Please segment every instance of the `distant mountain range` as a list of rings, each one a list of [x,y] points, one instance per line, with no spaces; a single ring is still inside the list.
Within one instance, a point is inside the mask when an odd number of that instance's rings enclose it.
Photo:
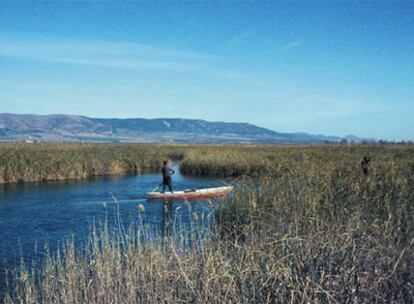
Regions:
[[[247,123],[211,122],[203,120],[162,118],[158,119],[144,119],[140,118],[122,119],[108,118],[110,119],[70,115],[25,115],[4,113],[0,115],[0,141],[79,142],[83,141],[94,142],[108,142],[119,143],[124,142],[147,143],[268,143],[296,144],[304,143],[322,143],[328,141],[337,142],[344,139],[336,136],[313,135],[302,133],[281,133]],[[353,136],[346,139],[358,142],[362,139]]]

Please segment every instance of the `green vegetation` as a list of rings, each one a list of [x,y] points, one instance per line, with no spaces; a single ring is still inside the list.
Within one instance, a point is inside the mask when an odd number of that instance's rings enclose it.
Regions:
[[[178,159],[182,157],[183,148],[176,146],[144,145],[129,145],[93,144],[50,144],[38,143],[34,144],[12,143],[2,143],[0,146],[0,183],[28,182],[52,180],[79,179],[87,178],[92,176],[110,174],[134,174],[150,170],[156,170],[160,168],[164,158],[169,158]]]
[[[338,175],[355,174],[359,176],[362,157],[370,154],[373,158],[372,166],[373,174],[382,176],[390,170],[395,174],[399,171],[398,175],[406,175],[412,171],[414,166],[414,145],[290,145],[228,145],[226,146],[207,146],[197,150],[188,150],[180,165],[180,169],[182,173],[213,176],[232,177],[246,176],[255,177],[266,177],[281,178],[288,174],[309,172],[312,176],[325,176],[334,172]]]
[[[215,176],[239,177],[237,187],[233,194],[221,204],[216,212],[216,228],[212,230],[209,238],[190,247],[172,240],[142,246],[118,231],[114,236],[106,232],[98,236],[92,232],[90,250],[77,254],[72,246],[68,245],[63,258],[51,257],[45,267],[33,271],[23,270],[9,290],[6,302],[33,303],[37,302],[52,303],[237,303],[413,303],[414,292],[414,147],[409,145],[323,146],[206,146],[174,147],[184,158],[180,168],[187,173]],[[361,173],[359,165],[364,154],[373,158],[370,175],[366,176]]]

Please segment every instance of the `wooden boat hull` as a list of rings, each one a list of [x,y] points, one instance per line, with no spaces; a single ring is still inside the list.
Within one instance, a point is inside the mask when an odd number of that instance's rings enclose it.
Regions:
[[[205,199],[209,199],[226,196],[232,189],[234,187],[228,186],[224,187],[208,188],[204,189],[200,189],[193,191],[185,192],[187,191],[167,192],[163,193],[159,192],[147,192],[147,198],[151,200],[184,200]]]

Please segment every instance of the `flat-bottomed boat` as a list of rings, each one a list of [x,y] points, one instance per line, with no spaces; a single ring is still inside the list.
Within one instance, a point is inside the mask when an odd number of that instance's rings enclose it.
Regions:
[[[182,191],[168,192],[147,192],[147,198],[151,200],[180,200],[203,199],[210,199],[218,197],[223,197],[227,195],[231,191],[233,187],[231,186],[223,186],[225,187],[220,187],[200,189],[191,189]]]

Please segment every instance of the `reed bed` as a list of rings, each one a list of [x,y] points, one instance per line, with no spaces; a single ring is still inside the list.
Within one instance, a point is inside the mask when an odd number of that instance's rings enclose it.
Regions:
[[[178,159],[182,158],[183,147],[168,145],[118,144],[93,144],[89,143],[79,144],[69,144],[33,143],[29,144],[23,143],[0,143],[0,184],[20,182],[33,182],[50,180],[83,179],[93,176],[112,174],[135,174],[150,170],[158,170],[161,166],[163,160],[167,158]]]
[[[414,146],[371,146],[232,146],[195,148],[187,151],[181,165],[182,171],[213,176],[239,176],[234,193],[219,205],[215,213],[213,227],[203,241],[191,234],[191,247],[180,235],[187,235],[188,231],[182,231],[178,236],[148,243],[143,246],[132,237],[126,238],[134,232],[97,233],[92,231],[88,250],[79,252],[70,244],[60,256],[51,256],[45,266],[31,270],[23,267],[14,279],[5,298],[5,303],[278,303],[414,303]],[[373,159],[371,171],[367,177],[360,172],[359,163],[362,156],[369,154]]]
[[[196,175],[230,177],[248,176],[253,177],[270,177],[283,178],[288,171],[301,171],[315,169],[318,176],[326,174],[333,170],[344,172],[358,172],[362,157],[368,155],[372,156],[372,166],[373,172],[384,173],[381,171],[384,166],[401,169],[405,172],[412,169],[414,165],[414,145],[327,145],[242,145],[206,146],[201,149],[187,149],[184,159],[180,163],[180,169],[182,173]]]

